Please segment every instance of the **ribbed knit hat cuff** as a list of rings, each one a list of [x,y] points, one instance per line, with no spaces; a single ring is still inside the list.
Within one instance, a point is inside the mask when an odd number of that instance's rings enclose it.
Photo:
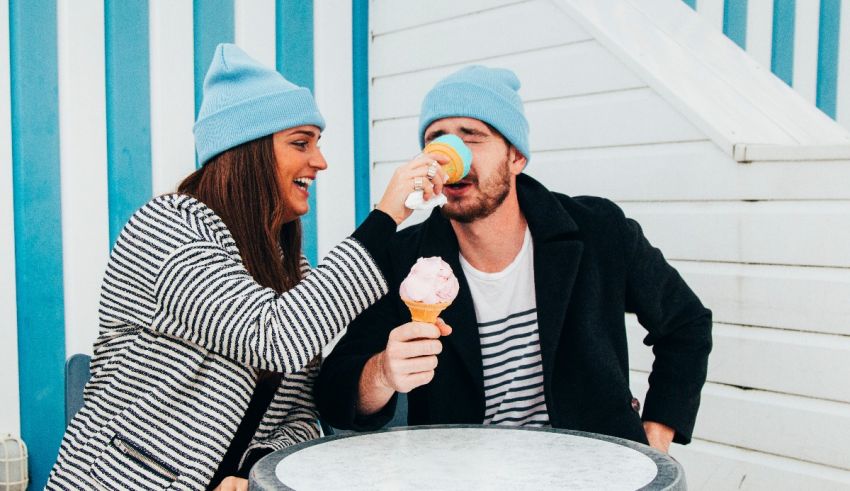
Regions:
[[[482,86],[461,82],[440,84],[430,91],[423,102],[419,130],[421,147],[425,146],[425,132],[429,125],[440,119],[452,117],[468,117],[482,121],[494,127],[530,162],[530,156],[528,138],[528,123],[523,113],[517,109],[514,102],[509,101],[494,91]]]
[[[193,127],[200,164],[202,164],[218,154],[252,140],[290,128],[305,125],[314,125],[323,130],[325,123],[309,90],[304,87],[266,95],[246,100],[209,115],[201,115]]]

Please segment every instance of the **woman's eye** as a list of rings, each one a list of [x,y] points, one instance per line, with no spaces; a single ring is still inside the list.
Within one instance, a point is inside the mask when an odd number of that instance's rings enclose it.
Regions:
[[[297,146],[302,149],[307,147],[308,143],[307,141],[295,141],[291,143],[296,146]]]

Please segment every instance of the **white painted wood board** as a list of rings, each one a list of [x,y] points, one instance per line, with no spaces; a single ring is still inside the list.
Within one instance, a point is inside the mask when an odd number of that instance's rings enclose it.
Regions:
[[[705,138],[702,134],[661,98],[649,89],[635,89],[623,91],[533,102],[526,105],[526,114],[529,121],[532,159],[536,151],[570,148],[599,147],[653,143],[660,141],[691,141]],[[418,118],[401,118],[374,122],[373,131],[373,161],[382,162],[406,160],[418,152]]]
[[[0,7],[0,282],[3,286],[0,290],[0,350],[0,388],[6,396],[6,403],[0,405],[0,432],[20,435],[18,362],[15,248],[12,153],[11,109],[9,51],[9,21],[8,2],[1,2]]]
[[[782,491],[816,490],[823,491],[846,491],[850,486],[850,471],[752,451],[696,439],[686,446],[675,444],[671,446],[670,453],[684,468],[689,491],[709,491],[735,489],[755,491],[761,490]]]
[[[620,203],[627,215],[635,219],[642,225],[649,240],[663,251],[668,259],[706,261],[737,262],[763,264],[850,267],[850,202],[843,201],[798,202],[790,201],[766,201],[762,202],[732,202]]]
[[[195,155],[194,138],[192,130],[195,118],[194,77],[193,2],[189,0],[152,0],[149,5],[150,47],[151,166],[154,196],[175,191],[181,180],[195,170]]]
[[[721,324],[715,322],[712,333],[714,345],[709,360],[708,380],[718,383],[814,398],[850,403],[850,383],[847,376],[850,372],[850,337]],[[650,371],[654,357],[650,349],[642,343],[647,331],[638,324],[634,316],[630,315],[626,318],[629,341],[630,366],[635,370]]]
[[[375,37],[371,46],[370,72],[373,77],[378,77],[461,63],[468,63],[492,57],[535,50],[589,39],[589,35],[571,19],[549,2],[537,1],[515,4],[502,8],[482,12],[474,16],[463,16]]]
[[[724,200],[850,200],[850,161],[773,162],[760,162],[744,165],[737,163],[709,140],[693,142],[632,145],[613,147],[544,152],[540,151],[533,153],[534,162],[525,169],[526,173],[539,180],[552,190],[574,196],[581,195],[601,196],[618,201],[701,201]]]
[[[66,355],[77,353],[92,353],[92,345],[98,335],[100,287],[110,248],[108,204],[104,26],[104,5],[100,0],[62,0],[57,3],[59,111],[62,242],[65,342]]]
[[[516,73],[522,85],[519,93],[525,102],[571,96],[592,94],[644,87],[644,83],[609,52],[593,40],[588,40],[524,53],[497,57],[479,61],[486,66],[508,68]],[[373,84],[375,99],[371,109],[373,119],[378,120],[419,115],[422,99],[437,81],[462,68],[466,64],[456,64],[417,72],[376,78]]]
[[[399,4],[398,0],[373,0],[370,7],[371,27],[373,35],[378,36],[394,31],[398,31],[433,23],[443,22],[447,20],[465,16],[473,16],[485,11],[498,9],[513,4],[522,3],[528,0],[465,0],[461,2],[453,0],[405,1],[402,8],[396,8]]]
[[[327,2],[315,2],[314,9],[315,92],[316,100],[326,122],[326,129],[322,132],[321,150],[328,164],[327,169],[319,173],[314,186],[317,191],[317,207],[318,257],[323,258],[330,250],[354,231],[355,217],[354,165],[352,43],[351,29],[352,17],[351,2],[345,2],[339,5]]]
[[[850,336],[850,268],[802,267],[724,263],[678,262],[671,262],[705,305],[712,309],[715,322]]]
[[[703,387],[701,405],[693,436],[700,439],[803,461],[821,464],[844,470],[850,470],[850,455],[847,450],[850,439],[850,405],[836,402],[816,400],[755,390],[743,390],[728,386],[710,383]],[[643,401],[648,386],[645,372],[631,371],[630,382],[634,395]]]

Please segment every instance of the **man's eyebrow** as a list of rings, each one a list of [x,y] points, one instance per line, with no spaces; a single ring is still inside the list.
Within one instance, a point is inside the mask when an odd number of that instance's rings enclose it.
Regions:
[[[473,128],[465,127],[461,127],[460,132],[465,135],[483,137],[490,136],[489,134],[483,131]]]
[[[431,132],[430,132],[425,135],[425,142],[430,141],[443,135],[447,132],[443,130],[435,130]]]

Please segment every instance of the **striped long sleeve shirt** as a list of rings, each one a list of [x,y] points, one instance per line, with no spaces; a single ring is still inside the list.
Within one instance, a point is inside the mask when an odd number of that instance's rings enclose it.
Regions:
[[[283,294],[257,284],[245,268],[234,241],[223,221],[202,202],[182,194],[156,197],[133,215],[114,246],[101,288],[100,329],[91,364],[92,377],[84,391],[84,405],[67,428],[47,489],[205,489],[236,431],[254,391],[258,369],[283,372],[283,379],[249,447],[277,449],[318,436],[312,391],[321,349],[354,318],[387,292],[387,284],[374,258],[396,226],[389,217],[375,211],[354,235],[359,239],[372,235],[370,241],[349,238],[330,251],[320,265],[311,271],[302,256],[303,281]]]

